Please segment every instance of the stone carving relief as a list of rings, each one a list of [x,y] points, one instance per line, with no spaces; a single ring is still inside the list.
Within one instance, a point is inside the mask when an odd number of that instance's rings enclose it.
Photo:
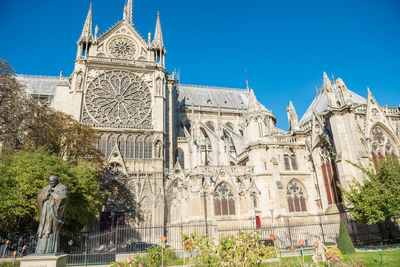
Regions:
[[[122,71],[106,71],[98,76],[89,83],[85,96],[85,106],[88,116],[83,116],[83,122],[88,123],[111,124],[151,125],[151,94],[148,86],[142,79],[133,73]]]

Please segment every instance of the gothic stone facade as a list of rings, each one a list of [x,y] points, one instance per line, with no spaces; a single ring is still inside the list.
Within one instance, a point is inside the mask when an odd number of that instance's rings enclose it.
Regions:
[[[47,77],[19,75],[18,79],[26,84],[28,92],[38,98],[48,98],[53,108],[72,115],[76,119],[99,130],[101,137],[97,146],[104,154],[109,169],[103,183],[113,191],[104,206],[102,220],[107,221],[111,216],[132,225],[160,225],[189,224],[206,222],[218,226],[253,226],[256,221],[266,224],[289,216],[298,221],[312,220],[313,215],[335,213],[342,198],[337,182],[346,188],[355,181],[366,179],[363,173],[345,161],[360,162],[365,165],[370,164],[370,158],[376,159],[388,153],[399,156],[400,112],[398,107],[379,106],[369,90],[366,99],[349,90],[341,79],[329,79],[324,72],[322,87],[317,92],[317,96],[299,121],[291,101],[287,109],[290,128],[288,132],[277,128],[274,114],[257,101],[253,90],[220,88],[179,84],[174,74],[168,74],[165,67],[166,50],[164,46],[160,20],[158,15],[154,36],[146,41],[137,33],[132,20],[132,0],[125,5],[123,19],[99,37],[97,25],[92,33],[92,7],[90,7],[78,44],[74,72],[68,77]]]

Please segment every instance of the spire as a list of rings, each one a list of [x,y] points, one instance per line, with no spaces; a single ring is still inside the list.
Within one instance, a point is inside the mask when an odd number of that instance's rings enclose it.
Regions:
[[[93,43],[92,25],[92,4],[91,2],[90,6],[85,22],[81,35],[78,41],[79,42],[83,42],[81,41],[87,42],[92,41]]]
[[[331,82],[328,77],[326,73],[327,72],[323,72],[323,83],[324,89],[330,88],[332,86]]]
[[[128,0],[124,7],[123,19],[129,23],[129,24],[133,25],[133,0]]]
[[[158,48],[162,48],[164,47],[163,40],[162,32],[161,28],[160,15],[158,11],[157,18],[155,31],[154,38],[152,44],[153,47]]]

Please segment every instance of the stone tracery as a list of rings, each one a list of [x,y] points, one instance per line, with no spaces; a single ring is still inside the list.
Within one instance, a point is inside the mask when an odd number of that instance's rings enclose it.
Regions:
[[[135,74],[123,71],[107,71],[96,78],[90,83],[86,91],[85,100],[86,109],[91,119],[97,123],[104,124],[129,124],[133,125],[146,124],[150,124],[151,110],[151,93],[146,83],[139,77]],[[83,122],[91,122],[87,120]]]

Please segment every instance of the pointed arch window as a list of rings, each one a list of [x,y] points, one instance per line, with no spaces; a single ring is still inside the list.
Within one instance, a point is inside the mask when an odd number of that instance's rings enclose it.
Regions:
[[[144,144],[143,137],[139,136],[139,138],[138,136],[135,142],[135,158],[139,159],[142,158],[143,158],[143,148]]]
[[[375,126],[371,131],[371,141],[372,158],[375,164],[377,164],[378,160],[382,160],[383,159],[385,155],[390,155],[394,157],[396,157],[396,153],[394,148],[390,139],[382,128],[378,126]]]
[[[304,187],[303,186],[299,181],[295,180],[291,180],[288,184],[287,189],[287,199],[289,210],[289,212],[303,212],[307,211],[306,199]]]
[[[126,158],[126,141],[125,136],[120,136],[118,139],[118,144],[120,152],[123,158]]]
[[[106,155],[107,157],[111,154],[112,150],[114,147],[117,141],[117,140],[116,136],[112,135],[108,137],[107,146],[107,150]]]
[[[152,158],[152,141],[150,136],[146,137],[146,138],[144,142],[144,158],[148,159],[151,158]]]
[[[223,183],[220,183],[215,190],[214,195],[214,207],[215,215],[218,216],[231,215],[235,215],[235,202],[233,194],[231,190],[227,184]]]

